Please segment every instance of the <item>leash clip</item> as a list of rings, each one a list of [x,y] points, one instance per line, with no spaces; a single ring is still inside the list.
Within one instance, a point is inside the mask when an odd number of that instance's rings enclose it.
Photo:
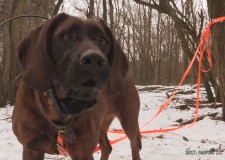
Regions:
[[[65,130],[60,130],[59,129],[57,138],[57,142],[56,146],[59,153],[59,154],[64,156],[69,157],[67,146],[65,149],[63,142]]]
[[[59,153],[59,154],[64,156],[69,157],[69,155],[67,151],[64,147],[57,143],[57,145],[56,143],[57,149]]]

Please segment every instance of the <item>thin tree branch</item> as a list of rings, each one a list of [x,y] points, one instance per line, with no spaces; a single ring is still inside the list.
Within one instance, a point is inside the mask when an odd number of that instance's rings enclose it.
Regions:
[[[183,14],[182,14],[178,8],[177,7],[174,1],[172,0],[169,1],[173,4],[173,6],[176,11],[179,16],[180,14],[180,17],[184,19],[189,27],[193,30],[194,30],[194,28],[191,24],[191,23],[187,17]]]
[[[26,18],[31,17],[32,18],[36,18],[47,19],[45,20],[50,19],[48,17],[36,15],[20,15],[22,16],[17,16],[10,18],[6,20],[1,23],[0,22],[0,27],[6,23],[12,20],[22,18]]]
[[[53,12],[52,15],[53,16],[57,14],[61,5],[63,2],[63,0],[59,0],[57,3]]]
[[[185,29],[190,34],[194,40],[198,40],[197,39],[196,31],[180,18],[179,17],[177,14],[176,10],[175,10],[169,5],[169,1],[160,0],[158,5],[154,0],[152,0],[153,4],[151,4],[151,3],[140,0],[134,0],[137,4],[141,4],[152,8],[157,10],[157,11],[168,15],[172,18],[175,23],[179,24],[179,27],[181,27]]]

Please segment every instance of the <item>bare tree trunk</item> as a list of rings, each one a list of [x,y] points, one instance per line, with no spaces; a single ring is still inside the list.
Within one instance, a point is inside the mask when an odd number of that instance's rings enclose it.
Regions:
[[[107,7],[106,0],[103,0],[103,19],[107,24]]]
[[[160,55],[162,54],[161,45],[161,27],[160,29],[161,21],[161,14],[162,13],[158,12],[157,28],[157,39],[156,37],[157,41],[156,60],[155,66],[154,69],[155,67],[154,73],[155,71],[154,76],[154,84],[159,84],[160,82],[160,73],[161,61],[161,57]]]
[[[11,21],[9,24],[9,50],[6,56],[3,73],[3,94],[5,94],[7,98],[8,99],[4,102],[2,102],[4,106],[7,102],[14,103],[15,98],[16,90],[15,86],[12,85],[12,81],[20,71],[16,53],[16,47],[21,35],[21,26],[23,21],[22,20],[19,20],[15,21]],[[22,0],[13,0],[12,5],[11,16],[21,15],[23,13],[24,7],[24,1]]]
[[[114,26],[113,28],[114,25],[114,21],[113,16],[114,16],[113,5],[112,0],[109,0],[110,14],[110,28],[113,33],[115,32],[114,30]]]
[[[90,0],[89,2],[87,14],[87,18],[93,18],[94,16],[94,0]]]
[[[212,48],[212,53],[214,57],[217,66],[218,72],[218,77],[220,92],[222,103],[222,109],[223,115],[222,115],[224,122],[225,120],[225,53],[224,55],[225,51],[225,24],[224,22],[222,23],[218,23],[213,26],[212,27],[212,45],[211,50]],[[209,17],[212,19],[215,18],[222,16],[225,16],[225,3],[222,1],[211,0],[207,0]]]
[[[152,0],[148,2],[141,0],[134,0],[136,3],[144,5],[154,9],[158,11],[159,12],[166,14],[172,18],[175,24],[175,27],[179,37],[181,41],[181,45],[184,52],[190,60],[191,59],[192,59],[194,52],[193,47],[188,47],[191,46],[196,46],[198,43],[199,39],[199,35],[198,35],[194,24],[192,24],[186,16],[180,12],[176,5],[175,1],[169,1],[159,0],[158,3],[154,0]],[[208,64],[206,59],[203,59],[203,68],[204,66],[206,69]],[[196,68],[198,67],[197,63],[198,62],[194,63],[194,67]],[[215,75],[209,71],[210,77],[214,77],[210,75],[212,74]],[[205,83],[209,83],[209,82],[208,78],[205,82]],[[207,78],[203,73],[203,78]],[[202,15],[201,20],[205,19],[204,18]],[[212,92],[210,87],[210,92]],[[208,97],[211,95],[207,95]]]

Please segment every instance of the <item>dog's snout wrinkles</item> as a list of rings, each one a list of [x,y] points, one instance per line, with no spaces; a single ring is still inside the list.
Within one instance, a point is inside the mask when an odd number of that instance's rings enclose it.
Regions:
[[[87,70],[93,72],[91,71],[96,71],[96,72],[100,71],[105,68],[106,64],[106,60],[100,53],[94,52],[90,52],[85,54],[81,57],[80,62],[80,64],[83,69]]]

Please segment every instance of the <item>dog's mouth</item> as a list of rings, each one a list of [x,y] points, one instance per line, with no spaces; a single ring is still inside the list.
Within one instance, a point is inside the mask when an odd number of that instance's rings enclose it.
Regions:
[[[95,99],[100,88],[97,82],[92,79],[90,79],[86,81],[80,85],[75,87],[71,89],[70,90],[68,94],[68,97],[75,100],[86,101],[90,101]]]
[[[94,106],[97,102],[96,98],[100,87],[99,83],[93,79],[89,79],[78,85],[74,87],[70,87],[70,89],[66,90],[60,89],[60,87],[55,87],[55,89],[53,91],[54,98],[60,109],[60,110],[63,114],[70,115],[76,115],[88,110]]]
[[[64,98],[58,98],[59,102],[59,106],[62,113],[69,115],[72,115],[79,114],[90,109],[91,108],[97,103],[96,97],[100,88],[97,82],[92,79],[90,79],[75,87],[72,87]]]
[[[69,97],[65,98],[60,100],[60,108],[62,112],[63,113],[67,115],[77,115],[89,110],[97,103],[97,100],[95,99],[88,101],[86,101],[76,100]]]

